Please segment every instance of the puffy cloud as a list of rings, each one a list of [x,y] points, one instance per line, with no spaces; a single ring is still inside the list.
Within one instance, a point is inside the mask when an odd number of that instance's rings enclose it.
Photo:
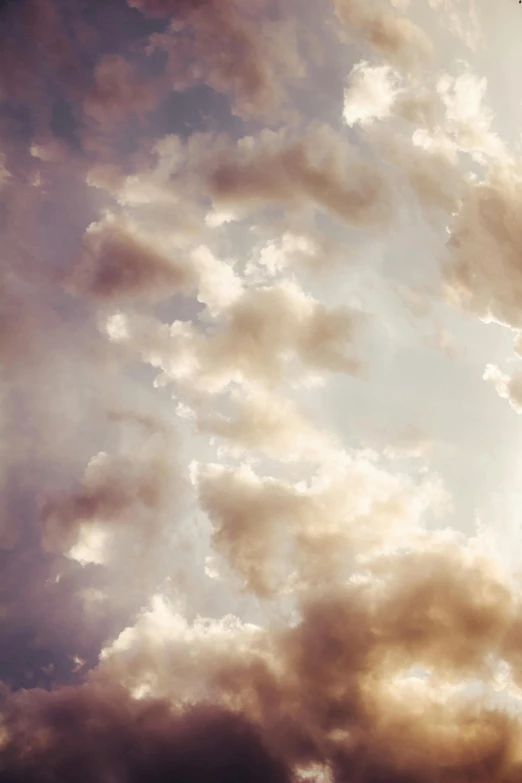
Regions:
[[[70,277],[69,286],[74,292],[91,296],[102,301],[121,301],[145,298],[159,299],[167,298],[177,291],[188,292],[195,287],[197,280],[196,273],[190,262],[184,263],[169,257],[167,251],[155,246],[151,238],[142,237],[125,221],[108,214],[102,221],[90,225],[85,233],[79,260]]]
[[[192,254],[192,260],[198,276],[198,301],[204,303],[211,317],[217,317],[244,294],[242,279],[235,273],[232,265],[215,257],[206,246],[198,246]]]
[[[198,431],[218,437],[222,449],[236,453],[259,451],[282,461],[290,461],[304,459],[320,462],[334,447],[335,439],[325,433],[319,432],[290,399],[277,395],[259,387],[242,384],[228,395],[233,408],[231,416],[203,408],[196,416]]]
[[[214,525],[213,539],[216,550],[240,576],[248,590],[265,596],[282,587],[302,584],[316,586],[340,579],[353,567],[355,555],[362,558],[395,545],[406,536],[415,535],[423,512],[432,503],[443,508],[444,494],[436,482],[427,480],[417,488],[404,477],[390,475],[379,469],[371,460],[361,455],[324,463],[310,483],[294,485],[274,479],[259,477],[246,465],[236,470],[215,466],[200,469],[197,475],[201,504]]]
[[[299,220],[298,225],[291,226],[281,236],[270,240],[255,251],[247,269],[254,277],[260,273],[270,277],[274,277],[285,271],[305,271],[315,273],[331,269],[343,257],[350,256],[350,250],[331,237],[323,235],[308,224],[303,226]]]
[[[164,81],[160,79],[145,78],[138,68],[128,60],[119,55],[110,54],[100,58],[94,70],[94,84],[85,97],[83,104],[84,111],[88,118],[93,119],[101,125],[110,127],[128,119],[130,114],[141,114],[152,110],[160,99],[164,90]]]
[[[511,376],[502,372],[496,365],[488,365],[483,376],[484,380],[492,381],[496,390],[500,397],[508,399],[511,406],[517,413],[522,413],[522,372],[518,371]]]
[[[65,781],[72,774],[80,782],[97,779],[168,781],[174,778],[211,783],[226,780],[242,780],[286,782],[291,778],[283,763],[272,756],[265,747],[255,727],[245,719],[224,710],[202,705],[178,714],[164,701],[134,701],[122,689],[104,686],[85,686],[78,688],[65,688],[58,692],[34,691],[7,698],[2,721],[2,747],[0,754],[3,775],[14,781]]]
[[[392,207],[385,181],[378,172],[362,160],[357,150],[331,128],[324,126],[310,129],[302,138],[286,138],[284,134],[265,130],[257,139],[245,137],[232,153],[223,153],[214,165],[209,178],[209,191],[215,203],[221,205],[238,205],[243,211],[250,203],[254,208],[277,204],[293,210],[309,203],[354,227],[359,228],[386,223],[392,215]]]
[[[493,319],[516,328],[521,324],[520,297],[522,281],[519,262],[521,235],[519,212],[520,208],[521,179],[517,167],[507,168],[502,167],[491,170],[484,180],[467,189],[462,204],[451,225],[451,233],[448,245],[449,256],[445,271],[445,279],[450,297],[459,305],[476,313],[483,319]]]
[[[471,185],[478,181],[476,170],[465,162],[463,154],[470,155],[475,163],[486,167],[492,164],[503,171],[513,164],[501,139],[492,129],[494,115],[484,104],[488,80],[479,79],[467,70],[455,77],[448,74],[425,80],[424,84],[413,78],[401,77],[388,66],[372,66],[363,61],[352,70],[348,87],[345,92],[344,119],[348,125],[360,124],[367,130],[375,146],[389,161],[399,166],[400,173],[407,176],[409,183],[427,214],[434,209],[441,209],[454,216],[460,212],[460,204]],[[414,129],[411,134],[408,125]]]
[[[473,154],[484,155],[498,159],[506,159],[507,153],[503,144],[498,135],[492,132],[493,113],[482,105],[487,87],[487,78],[478,79],[472,73],[464,73],[456,78],[445,76],[438,81],[437,90],[441,97],[445,108],[445,129],[447,133],[451,134],[460,149]]]
[[[192,623],[159,593],[152,598],[149,607],[140,613],[134,625],[127,628],[109,645],[102,650],[99,670],[92,675],[93,681],[112,681],[124,684],[128,692],[140,697],[148,696],[155,697],[162,691],[177,707],[212,698],[211,678],[218,665],[228,666],[231,659],[241,660],[242,656],[254,654],[257,641],[264,637],[260,628],[250,623],[244,623],[231,614],[217,620],[197,618]],[[172,666],[173,658],[177,659],[177,666]]]
[[[415,139],[416,143],[409,154],[402,150],[398,154],[397,159],[400,164],[404,163],[409,184],[419,201],[421,206],[428,215],[436,209],[451,215],[458,207],[462,194],[466,187],[466,178],[462,176],[457,156],[451,146],[443,143],[439,144],[434,140],[420,134]]]
[[[354,114],[353,121],[360,121],[376,147],[394,172],[394,182],[398,192],[413,199],[412,204],[421,208],[426,218],[430,219],[437,213],[446,213],[448,219],[458,211],[461,201],[474,179],[473,173],[463,168],[460,156],[460,147],[450,123],[446,122],[444,109],[439,98],[407,85],[395,88],[395,101],[390,107],[390,115],[379,116],[377,107],[372,108],[374,119],[381,119],[381,123],[364,122],[364,116],[358,117]]]
[[[364,124],[390,116],[391,110],[397,96],[397,90],[393,82],[393,72],[389,66],[379,66],[373,67],[363,61],[354,67],[349,77],[349,83],[345,93],[343,114],[345,122],[350,126],[356,123]]]
[[[359,36],[392,66],[407,70],[414,70],[428,61],[432,50],[431,42],[422,29],[408,18],[386,8],[377,3],[368,4],[360,0],[333,0],[334,8],[339,19],[349,33],[354,37]]]
[[[178,381],[200,391],[219,391],[236,379],[273,383],[283,380],[290,359],[297,358],[306,370],[342,372],[356,374],[360,371],[361,362],[354,353],[353,338],[363,316],[347,308],[331,310],[303,293],[297,285],[285,281],[275,286],[247,289],[222,312],[213,329],[205,333],[191,323],[178,321],[169,326],[144,317],[115,315],[108,320],[106,328],[111,339],[128,345],[152,365],[162,369],[164,380]]]
[[[518,603],[506,583],[479,552],[457,546],[454,538],[440,538],[416,550],[376,560],[365,577],[364,572],[340,585],[323,584],[319,591],[303,596],[295,621],[283,628],[277,623],[267,629],[244,626],[230,618],[224,622],[200,618],[189,624],[161,602],[148,611],[105,652],[98,678],[109,676],[149,695],[164,693],[177,703],[182,693],[210,698],[255,720],[268,747],[296,770],[322,764],[339,780],[356,769],[364,782],[379,778],[424,780],[439,773],[441,764],[450,778],[474,774],[485,780],[510,780],[519,768],[520,725],[514,717],[495,708],[491,695],[496,691],[499,671],[495,658],[504,657],[517,672]],[[477,704],[471,688],[474,677],[491,686],[488,697]]]
[[[113,455],[101,452],[89,462],[81,486],[77,490],[63,496],[49,499],[42,510],[43,538],[44,546],[50,551],[59,551],[86,562],[105,562],[104,552],[111,532],[123,528],[129,538],[136,532],[146,542],[160,534],[160,521],[166,509],[172,506],[181,490],[177,466],[173,458],[171,445],[166,435],[154,433],[142,441],[138,440],[139,450],[136,454],[126,448]]]
[[[162,2],[143,0],[129,0],[129,4],[154,16],[173,18],[167,31],[150,36],[149,50],[166,51],[168,58],[166,70],[173,89],[184,90],[201,82],[231,98],[233,111],[246,118],[274,111],[285,98],[285,84],[300,78],[306,73],[306,63],[301,54],[296,32],[298,16],[291,13],[282,14],[282,9],[277,9],[275,19],[270,16],[270,5],[263,2],[235,2],[223,4],[215,0],[194,3]]]

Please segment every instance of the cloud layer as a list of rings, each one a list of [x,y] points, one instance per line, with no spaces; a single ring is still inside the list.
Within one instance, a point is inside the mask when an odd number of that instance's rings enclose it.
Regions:
[[[26,783],[167,781],[313,783],[514,783],[521,773],[522,644],[519,533],[494,517],[488,491],[503,493],[509,479],[490,456],[517,452],[517,416],[521,411],[520,166],[512,129],[522,117],[504,118],[498,100],[503,72],[479,48],[489,17],[484,3],[335,0],[312,7],[294,0],[115,0],[87,5],[71,0],[25,0],[0,7],[0,97],[0,782]],[[511,10],[498,11],[508,33]]]

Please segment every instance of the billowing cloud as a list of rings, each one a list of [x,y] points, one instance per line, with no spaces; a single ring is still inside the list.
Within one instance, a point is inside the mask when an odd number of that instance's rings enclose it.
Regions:
[[[105,653],[100,675],[119,677],[130,688],[143,688],[145,693],[168,692],[173,662],[178,660],[189,694],[193,688],[251,716],[261,728],[268,746],[299,768],[314,764],[326,765],[336,779],[358,769],[362,780],[403,775],[419,781],[438,772],[443,757],[445,774],[456,776],[486,769],[487,779],[504,780],[518,769],[517,745],[521,731],[515,718],[494,709],[493,701],[475,705],[459,683],[490,672],[492,685],[497,684],[494,655],[506,655],[516,672],[517,662],[511,644],[518,634],[517,606],[507,586],[480,556],[460,553],[453,540],[441,541],[431,548],[378,562],[374,574],[379,580],[355,580],[334,588],[325,587],[301,605],[301,619],[290,628],[267,630],[243,627],[231,618],[225,623],[199,619],[190,627],[170,609],[157,603]],[[153,668],[158,679],[146,677]],[[419,673],[409,672],[414,664]]]
[[[170,326],[150,319],[117,314],[109,318],[106,329],[110,338],[129,347],[162,372],[163,381],[177,381],[194,387],[196,391],[219,391],[235,380],[265,381],[271,384],[283,380],[289,359],[298,358],[306,370],[342,372],[356,374],[361,370],[361,360],[354,354],[353,339],[363,315],[345,308],[330,310],[306,295],[293,283],[285,282],[275,286],[246,289],[222,312],[215,329],[204,332],[192,323],[177,321]]]
[[[391,110],[396,98],[396,90],[394,86],[392,69],[388,66],[371,67],[368,63],[362,62],[355,67],[349,77],[349,84],[345,94],[343,115],[347,125],[370,123],[376,119],[381,119],[390,116]]]
[[[250,203],[254,206],[274,204],[296,209],[309,203],[356,227],[364,227],[385,222],[391,215],[391,206],[385,182],[371,166],[363,161],[354,147],[330,128],[324,126],[309,131],[302,139],[286,139],[284,135],[267,131],[257,139],[244,138],[235,151],[225,154],[214,166],[209,179],[210,192],[216,204],[245,206]]]
[[[378,4],[368,4],[358,0],[333,0],[334,8],[339,19],[349,33],[355,38],[361,36],[365,42],[391,65],[408,70],[413,70],[427,60],[431,52],[431,43],[425,32],[408,18]]]
[[[483,318],[492,318],[517,328],[521,322],[519,293],[521,282],[518,259],[519,255],[520,229],[517,214],[519,201],[520,177],[516,168],[502,168],[491,171],[486,179],[468,190],[461,209],[455,217],[449,241],[450,260],[446,268],[446,279],[451,294],[461,306],[468,308]]]
[[[354,555],[362,558],[393,546],[406,536],[415,536],[423,512],[433,503],[444,509],[444,494],[436,480],[429,480],[417,487],[404,478],[393,476],[381,470],[363,455],[351,457],[346,455],[333,464],[326,462],[308,484],[301,482],[296,485],[257,476],[247,464],[237,470],[214,466],[201,469],[197,475],[201,504],[214,526],[213,540],[216,550],[240,576],[249,590],[263,595],[272,590],[301,584],[328,584],[331,579],[342,579],[354,566]]]
[[[492,382],[497,392],[502,398],[506,398],[517,413],[522,412],[522,373],[517,371],[511,375],[504,373],[495,365],[487,365],[483,378],[488,381]]]
[[[98,524],[102,526],[140,524],[138,520],[141,514],[148,512],[152,523],[161,508],[167,488],[173,489],[173,476],[169,475],[168,462],[161,452],[148,455],[144,453],[134,458],[125,454],[112,457],[102,452],[90,461],[85,474],[82,488],[70,497],[49,502],[43,512],[44,532],[44,545],[66,552],[75,542],[82,527]]]
[[[343,258],[352,256],[348,247],[342,247],[332,238],[326,237],[316,230],[314,226],[310,227],[308,220],[303,226],[300,220],[297,226],[292,226],[279,237],[270,240],[256,249],[247,270],[255,275],[260,273],[269,277],[274,277],[286,270],[305,271],[316,273],[330,269]]]
[[[230,400],[233,406],[231,415],[217,412],[211,408],[198,411],[188,411],[188,415],[196,419],[198,431],[204,433],[216,436],[222,447],[234,453],[258,451],[285,461],[305,459],[320,462],[335,448],[335,439],[328,434],[319,432],[310,420],[287,398],[277,395],[259,387],[243,384],[230,393]]]
[[[177,292],[188,292],[195,286],[197,278],[194,270],[191,265],[168,257],[167,253],[160,248],[155,249],[150,239],[141,238],[130,226],[126,226],[124,221],[109,216],[99,223],[91,224],[85,234],[79,262],[73,271],[70,286],[73,291],[94,297],[102,301],[132,300],[138,298],[167,298]]]
[[[167,53],[167,73],[173,89],[184,90],[201,82],[231,98],[233,111],[244,118],[272,111],[285,99],[285,82],[297,80],[305,75],[306,67],[297,39],[297,18],[274,5],[275,19],[267,14],[264,3],[235,2],[223,4],[213,0],[193,3],[188,2],[145,0],[129,0],[129,5],[154,16],[167,17],[172,20],[165,32],[152,34],[148,49]]]
[[[111,777],[118,780],[139,781],[146,779],[160,782],[176,778],[197,781],[239,780],[244,779],[284,783],[291,778],[283,763],[270,754],[263,743],[256,728],[245,719],[226,711],[203,705],[194,708],[181,715],[175,713],[168,703],[162,701],[138,702],[131,699],[124,689],[85,686],[81,688],[65,688],[58,693],[32,692],[8,698],[2,721],[2,774],[14,781],[65,780],[71,773],[80,781]]]
[[[160,79],[158,83],[150,79],[146,80],[136,67],[128,60],[118,55],[107,55],[98,62],[94,71],[95,84],[87,94],[84,100],[83,108],[87,117],[96,121],[103,126],[119,123],[128,118],[129,114],[141,114],[152,110],[160,99],[163,85]]]

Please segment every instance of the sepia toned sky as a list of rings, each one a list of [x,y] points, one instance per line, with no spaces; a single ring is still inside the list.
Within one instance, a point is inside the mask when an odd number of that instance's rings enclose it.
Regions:
[[[520,89],[522,10],[514,0],[3,0],[0,17],[0,783],[234,783],[515,783],[522,773],[522,162],[522,93]]]

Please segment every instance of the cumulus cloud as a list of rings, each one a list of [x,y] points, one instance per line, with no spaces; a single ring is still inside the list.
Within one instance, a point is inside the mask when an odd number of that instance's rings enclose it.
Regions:
[[[66,688],[57,693],[31,692],[8,698],[3,714],[1,763],[4,774],[14,781],[63,780],[73,773],[78,780],[86,781],[95,778],[166,781],[176,777],[198,781],[215,781],[229,779],[271,780],[283,783],[291,778],[283,763],[269,753],[254,726],[245,719],[230,712],[202,704],[179,716],[165,701],[133,701],[124,689],[86,686],[81,688]]]
[[[302,78],[306,71],[306,62],[301,54],[297,36],[297,16],[283,12],[282,8],[276,10],[276,18],[270,18],[264,3],[238,2],[223,4],[213,0],[197,3],[161,2],[142,0],[131,0],[130,5],[154,16],[172,18],[170,25],[166,32],[152,34],[149,41],[149,50],[166,52],[168,58],[166,70],[174,90],[184,90],[201,82],[231,98],[233,111],[247,118],[272,111],[285,99],[285,84]]]
[[[408,18],[376,3],[372,4],[365,3],[360,0],[333,0],[334,8],[339,19],[352,37],[361,36],[365,42],[391,65],[406,70],[413,70],[426,62],[430,55],[432,46],[430,40],[422,29]]]
[[[103,564],[137,557],[143,571],[137,579],[147,579],[146,562],[159,542],[165,542],[165,517],[181,507],[180,499],[183,493],[183,483],[176,460],[172,435],[167,427],[159,433],[155,428],[144,436],[133,436],[114,453],[101,452],[90,460],[80,486],[47,499],[42,509],[41,517],[43,546],[50,552],[60,552],[79,562]],[[140,552],[130,557],[136,541]]]
[[[230,393],[230,401],[232,405],[232,414],[228,415],[203,408],[196,416],[198,431],[218,437],[221,448],[240,454],[245,452],[258,451],[284,461],[291,461],[305,459],[320,462],[335,448],[335,439],[327,434],[319,432],[308,418],[300,412],[293,402],[281,395],[277,395],[259,387],[243,384]]]
[[[297,225],[288,228],[281,237],[274,238],[263,244],[255,251],[246,271],[255,276],[261,274],[269,278],[274,277],[285,271],[304,271],[315,273],[330,270],[343,257],[351,257],[350,248],[341,247],[335,239],[324,236],[306,221],[307,225],[302,225],[300,220]]]
[[[494,114],[483,105],[487,87],[487,78],[478,79],[472,73],[464,73],[454,79],[448,76],[442,77],[437,84],[437,90],[441,97],[446,110],[445,125],[447,132],[452,135],[460,149],[464,150],[472,154],[482,154],[495,158],[503,158],[507,154],[501,139],[491,129]]]
[[[119,123],[128,118],[131,113],[139,114],[152,110],[160,98],[163,86],[162,81],[145,80],[137,68],[129,61],[118,55],[109,55],[100,59],[95,68],[94,73],[95,83],[84,99],[83,107],[86,115],[96,121],[103,126]]]
[[[469,309],[485,319],[492,318],[502,323],[518,328],[520,321],[519,292],[521,283],[518,260],[520,236],[519,221],[517,217],[521,184],[520,175],[516,168],[501,167],[490,171],[485,179],[467,190],[462,205],[452,224],[448,245],[449,257],[445,272],[445,276],[450,296],[461,306]]]
[[[223,154],[213,167],[209,179],[209,190],[215,204],[259,207],[274,204],[296,209],[310,203],[352,226],[361,228],[384,223],[391,217],[392,208],[385,182],[376,170],[362,160],[357,150],[331,128],[324,126],[310,129],[303,138],[285,138],[284,134],[265,131],[256,139],[247,137],[240,141],[235,151]]]
[[[437,482],[429,479],[417,488],[404,477],[388,475],[364,455],[351,457],[347,456],[333,463],[326,461],[309,483],[290,484],[256,475],[248,465],[233,470],[215,466],[200,469],[197,474],[201,505],[214,525],[214,543],[216,550],[242,578],[248,590],[264,595],[274,590],[300,583],[317,585],[340,579],[353,568],[355,555],[361,558],[398,544],[401,539],[415,534],[423,512],[433,503],[443,508],[445,497]]]
[[[483,376],[483,380],[491,381],[500,397],[507,399],[514,410],[518,413],[522,412],[522,373],[518,371],[511,375],[502,372],[497,366],[491,364],[487,366]]]
[[[344,117],[347,124],[359,124],[365,129],[382,155],[395,172],[395,185],[397,189],[407,188],[413,196],[415,205],[421,208],[426,218],[430,219],[438,213],[445,213],[448,219],[458,212],[461,201],[474,179],[473,173],[463,168],[460,154],[463,150],[456,127],[446,118],[445,109],[433,85],[433,92],[427,92],[405,82],[393,86],[388,69],[370,69],[363,63],[356,72],[358,80],[364,79],[364,90],[369,79],[379,79],[381,93],[377,95],[359,96],[362,85],[357,83],[346,91]]]
[[[140,237],[138,233],[123,221],[109,215],[102,221],[90,225],[85,233],[79,261],[73,270],[69,285],[73,291],[94,297],[102,301],[130,300],[140,298],[167,298],[176,292],[187,292],[194,288],[197,279],[192,264],[169,258],[167,252],[155,247],[150,239]]]
[[[227,623],[198,619],[190,627],[171,610],[161,618],[159,606],[142,615],[137,625],[105,652],[101,671],[119,678],[130,687],[145,685],[149,693],[170,692],[172,660],[180,662],[189,693],[194,686],[202,693],[212,693],[220,703],[250,716],[261,728],[267,746],[293,766],[324,765],[336,779],[357,768],[362,780],[374,780],[376,775],[422,780],[438,771],[442,757],[448,775],[471,774],[486,768],[488,779],[503,780],[507,769],[514,775],[519,763],[515,750],[521,730],[516,719],[485,700],[478,706],[459,684],[474,677],[498,676],[492,655],[506,656],[516,670],[517,654],[512,645],[518,634],[517,605],[504,581],[480,554],[458,548],[453,540],[434,542],[426,548],[376,562],[372,579],[353,580],[305,597],[300,607],[300,619],[289,628],[248,629],[231,620]],[[153,668],[157,678],[140,683],[140,678]]]
[[[177,321],[170,326],[144,317],[131,317],[121,314],[110,317],[106,326],[109,337],[137,352],[148,362],[161,370],[163,381],[178,381],[201,392],[222,390],[234,380],[258,381],[273,384],[285,378],[288,361],[296,357],[306,369],[357,374],[361,368],[361,360],[354,354],[353,339],[363,315],[346,308],[330,310],[307,295],[294,283],[285,281],[275,286],[245,289],[220,315],[214,329],[203,331],[192,323]]]
[[[370,123],[376,119],[389,117],[398,92],[394,86],[392,69],[388,66],[382,66],[372,67],[367,63],[363,61],[356,66],[350,74],[348,87],[345,92],[343,116],[348,126],[358,123],[364,124]]]

